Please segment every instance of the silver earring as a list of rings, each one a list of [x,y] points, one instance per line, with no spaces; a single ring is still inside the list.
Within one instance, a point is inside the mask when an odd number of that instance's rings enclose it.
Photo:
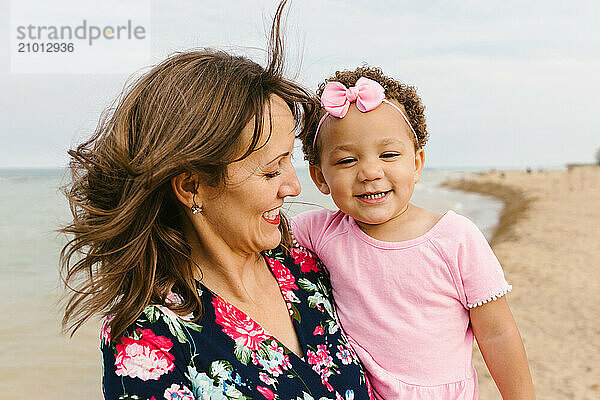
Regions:
[[[202,212],[202,207],[199,206],[195,204],[191,207],[192,214],[196,215]]]
[[[202,207],[197,205],[195,201],[195,194],[194,192],[193,199],[193,204],[191,207],[192,214],[196,215],[202,212]]]

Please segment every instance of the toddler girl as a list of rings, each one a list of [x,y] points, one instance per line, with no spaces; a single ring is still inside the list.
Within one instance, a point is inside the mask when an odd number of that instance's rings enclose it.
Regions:
[[[300,245],[316,253],[329,270],[339,317],[352,345],[368,370],[377,399],[478,399],[477,378],[471,360],[474,335],[486,363],[504,399],[534,399],[532,383],[523,344],[505,298],[511,287],[506,281],[499,263],[482,234],[470,220],[451,211],[439,215],[409,203],[415,186],[420,179],[424,164],[424,151],[427,135],[423,107],[415,89],[387,77],[378,69],[365,67],[336,73],[318,91],[323,109],[318,127],[302,138],[304,153],[309,162],[311,178],[322,193],[331,195],[339,211],[319,210],[299,214],[292,222],[293,233]]]

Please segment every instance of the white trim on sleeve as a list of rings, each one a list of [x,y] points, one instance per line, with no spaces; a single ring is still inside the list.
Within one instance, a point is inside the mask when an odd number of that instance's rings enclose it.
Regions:
[[[509,286],[505,289],[491,296],[484,300],[474,303],[467,303],[467,307],[469,308],[473,308],[498,299],[499,298],[505,295],[512,290],[512,285],[507,285]]]

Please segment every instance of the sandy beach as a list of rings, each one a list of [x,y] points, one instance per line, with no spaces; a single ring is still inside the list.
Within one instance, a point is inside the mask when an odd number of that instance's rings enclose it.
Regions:
[[[421,206],[438,210],[451,208],[472,218],[481,228],[494,226],[498,210],[503,210],[496,230],[488,235],[514,289],[508,298],[525,342],[539,399],[600,399],[600,338],[600,275],[596,271],[600,257],[600,167],[587,167],[564,171],[526,172],[510,171],[459,175],[455,172],[428,171],[415,196]],[[0,261],[0,290],[9,295],[0,306],[0,312],[8,323],[0,325],[0,341],[4,346],[0,356],[0,398],[21,399],[36,397],[47,399],[100,399],[99,323],[94,320],[89,322],[71,339],[58,333],[62,307],[56,303],[62,291],[57,274],[58,252],[64,241],[52,231],[69,217],[64,198],[56,190],[60,170],[42,178],[6,178],[0,191],[7,210],[0,219],[0,250],[4,256]],[[481,400],[501,399],[480,357],[477,353],[474,361],[480,374]],[[329,205],[313,187],[306,172],[298,171],[303,185],[303,196],[296,201]],[[458,177],[449,184],[454,188],[497,197],[505,206],[484,196],[440,189],[437,185],[450,177]]]
[[[94,318],[81,327],[72,339],[60,333],[61,306],[58,302],[63,290],[58,274],[58,254],[67,239],[53,231],[71,218],[65,198],[57,189],[64,172],[60,169],[44,170],[0,170],[0,262],[0,292],[5,293],[4,301],[0,303],[0,313],[7,322],[0,325],[0,342],[4,346],[0,356],[0,399],[26,399],[36,397],[52,400],[64,398],[94,400],[101,399],[101,366],[99,348],[99,323]],[[456,171],[426,170],[413,198],[421,206],[441,212],[451,208],[471,218],[490,237],[503,203],[484,196],[448,190],[439,187],[439,183],[455,175]],[[302,187],[302,194],[283,206],[287,215],[320,207],[335,207],[329,198],[321,194],[311,181],[307,168],[296,168]]]
[[[464,178],[447,182],[446,187],[498,197],[506,204],[491,242],[493,249],[503,266],[507,280],[514,288],[508,299],[526,347],[538,399],[600,399],[600,272],[600,166],[583,166],[563,170],[541,171],[497,171],[469,175]],[[475,365],[479,375],[481,400],[501,399],[479,353],[475,350]]]

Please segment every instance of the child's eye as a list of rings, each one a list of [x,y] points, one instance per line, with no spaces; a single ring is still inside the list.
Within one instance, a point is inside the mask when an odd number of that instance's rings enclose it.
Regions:
[[[384,158],[394,158],[400,156],[400,154],[395,152],[388,152],[384,153],[379,157]]]
[[[356,161],[356,159],[349,157],[347,158],[345,158],[336,162],[335,165],[340,165],[349,164]]]
[[[270,173],[265,173],[264,176],[269,179],[275,178],[275,177],[280,175],[282,173],[279,171],[275,171]]]

